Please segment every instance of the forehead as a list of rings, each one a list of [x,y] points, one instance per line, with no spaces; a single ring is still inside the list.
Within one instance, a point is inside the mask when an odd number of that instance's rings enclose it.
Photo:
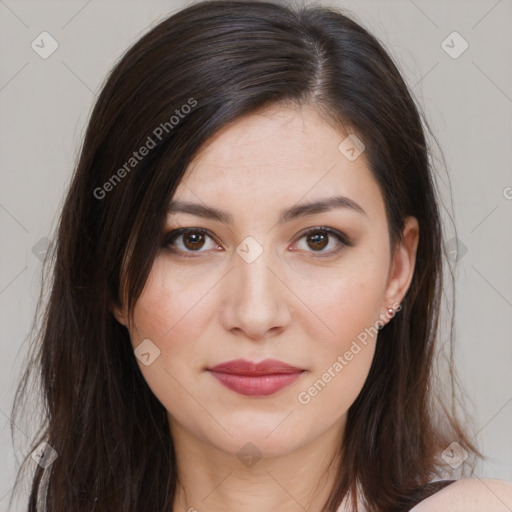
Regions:
[[[226,126],[209,139],[190,164],[175,194],[173,199],[202,201],[211,205],[228,207],[261,208],[281,210],[284,205],[342,195],[364,204],[363,208],[370,214],[380,215],[384,207],[380,190],[367,164],[364,153],[354,160],[350,160],[340,148],[347,134],[335,129],[310,107],[300,110],[281,107],[274,107],[241,118]]]
[[[226,167],[233,167],[241,165],[246,165],[250,166],[257,162],[262,166],[271,165],[286,168],[288,164],[296,167],[297,161],[307,156],[306,162],[318,158],[319,143],[324,151],[329,144],[336,147],[343,137],[321,118],[316,111],[309,107],[301,110],[282,107],[272,107],[238,119],[224,127],[208,140],[191,164],[191,169],[203,163],[216,163]]]

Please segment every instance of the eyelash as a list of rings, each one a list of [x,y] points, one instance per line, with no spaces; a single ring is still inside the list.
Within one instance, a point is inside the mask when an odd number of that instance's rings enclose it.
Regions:
[[[337,239],[340,243],[339,247],[336,249],[328,251],[307,251],[311,252],[313,257],[326,258],[337,254],[347,247],[351,247],[354,245],[345,234],[331,228],[322,226],[312,228],[301,235],[298,240],[304,238],[313,233],[321,233],[330,235]],[[179,236],[189,233],[194,233],[204,235],[214,239],[208,230],[201,228],[178,228],[180,229],[175,229],[165,234],[162,244],[162,247],[166,248],[175,253],[180,253],[183,257],[190,258],[199,257],[193,254],[207,251],[184,251],[177,249],[171,245]]]

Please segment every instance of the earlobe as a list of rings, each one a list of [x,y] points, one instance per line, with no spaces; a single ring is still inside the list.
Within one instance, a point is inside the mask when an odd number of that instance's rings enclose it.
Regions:
[[[123,307],[117,305],[113,305],[110,309],[112,314],[117,321],[121,324],[127,327],[128,324],[126,318],[125,312]]]
[[[405,218],[402,240],[397,244],[391,264],[391,271],[389,276],[384,305],[393,304],[400,304],[408,289],[412,281],[415,267],[417,250],[419,241],[419,225],[417,219],[413,216]]]

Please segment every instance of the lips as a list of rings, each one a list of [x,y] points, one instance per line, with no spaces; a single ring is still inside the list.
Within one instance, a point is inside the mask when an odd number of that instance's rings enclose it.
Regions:
[[[305,370],[274,359],[267,359],[258,363],[240,359],[230,361],[208,368],[208,371],[222,384],[228,388],[240,394],[248,396],[267,396],[273,394],[289,385],[302,375]]]

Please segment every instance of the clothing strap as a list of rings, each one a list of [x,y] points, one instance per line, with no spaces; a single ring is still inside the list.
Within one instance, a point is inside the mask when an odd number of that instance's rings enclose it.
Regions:
[[[430,482],[420,487],[410,494],[400,505],[396,510],[396,512],[408,512],[417,504],[441,490],[457,480],[439,480],[441,481]]]

